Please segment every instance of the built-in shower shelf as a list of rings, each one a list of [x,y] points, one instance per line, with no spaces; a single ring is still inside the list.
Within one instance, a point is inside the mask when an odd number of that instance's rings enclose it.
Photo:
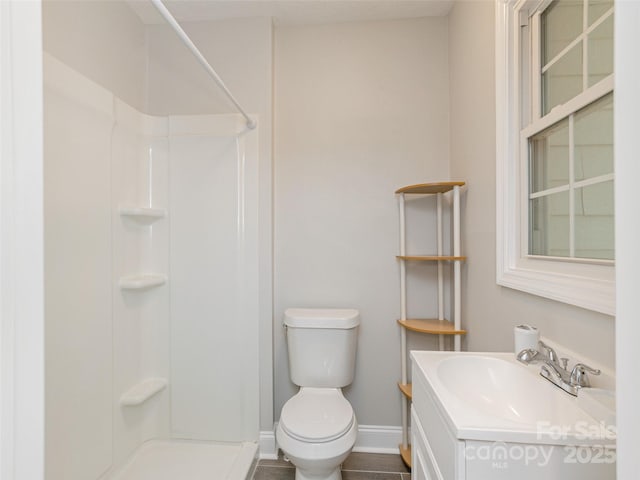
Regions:
[[[165,389],[168,383],[167,379],[163,378],[149,378],[134,386],[126,392],[120,397],[120,402],[121,406],[136,406],[143,403],[164,389]]]
[[[119,211],[120,215],[124,217],[130,217],[141,221],[150,222],[162,218],[166,217],[166,210],[159,208],[144,207],[124,206],[120,206]]]
[[[120,278],[119,283],[120,288],[124,290],[138,290],[151,288],[165,284],[167,280],[167,276],[162,274],[150,273],[145,273],[141,274],[133,274],[124,276]]]

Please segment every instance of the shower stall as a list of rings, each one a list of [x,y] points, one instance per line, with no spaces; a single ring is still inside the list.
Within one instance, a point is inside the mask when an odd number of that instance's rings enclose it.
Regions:
[[[46,423],[45,480],[155,480],[246,479],[256,456],[260,425],[259,316],[259,126],[247,114],[150,115],[133,108],[113,92],[46,52],[44,58],[44,187]]]

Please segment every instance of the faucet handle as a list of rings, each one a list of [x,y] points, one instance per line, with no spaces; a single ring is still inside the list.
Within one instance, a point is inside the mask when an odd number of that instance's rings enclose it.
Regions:
[[[557,354],[553,348],[547,345],[542,341],[537,342],[539,346],[539,350],[547,356],[548,360],[554,363],[558,363],[558,358]]]
[[[527,365],[533,362],[539,354],[540,353],[536,350],[532,349],[525,349],[521,351],[520,351],[517,356],[517,360],[526,365]]]
[[[573,368],[570,375],[570,381],[571,385],[582,387],[590,387],[590,383],[587,374],[588,373],[595,375],[598,375],[602,372],[598,369],[593,369],[593,368],[581,363],[577,363]]]
[[[560,361],[562,365],[562,367],[565,371],[567,370],[568,360],[570,359],[562,357],[564,358],[560,358]]]

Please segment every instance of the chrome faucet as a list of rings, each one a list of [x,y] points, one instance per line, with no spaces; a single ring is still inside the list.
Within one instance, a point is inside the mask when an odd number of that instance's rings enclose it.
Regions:
[[[546,356],[547,360],[555,365],[559,365],[558,362],[558,356],[554,349],[543,342],[539,340],[538,344],[539,350],[542,354]],[[566,359],[561,359],[564,365],[565,363],[564,368],[566,368]]]
[[[570,383],[575,385],[579,387],[590,387],[590,382],[587,373],[594,375],[598,375],[601,373],[599,369],[594,369],[584,364],[578,363],[573,368],[570,375]]]
[[[531,363],[542,362],[550,362],[558,366],[558,357],[554,349],[543,342],[539,340],[537,349],[525,349],[519,352],[516,357],[518,361],[527,365]],[[566,361],[566,359],[562,359],[563,365]],[[563,367],[566,368],[566,363]]]
[[[538,360],[539,355],[539,351],[534,349],[524,349],[518,353],[517,357],[516,357],[518,361],[526,365],[528,365],[534,361]]]
[[[539,344],[539,349],[542,354],[544,359],[544,363],[541,367],[540,375],[573,396],[577,396],[579,388],[589,387],[590,383],[587,374],[599,375],[601,371],[578,362],[569,373],[567,367],[568,359],[564,358],[559,359],[554,349],[540,341]],[[561,364],[557,361],[560,360]]]

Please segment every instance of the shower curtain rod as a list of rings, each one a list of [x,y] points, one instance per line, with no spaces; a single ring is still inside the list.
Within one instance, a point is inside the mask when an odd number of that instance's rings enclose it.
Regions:
[[[162,0],[150,0],[158,11],[170,25],[181,40],[189,49],[199,62],[214,80],[227,96],[246,120],[246,124],[249,129],[253,129],[257,126],[255,120],[251,119],[234,97],[223,81],[199,50],[162,2]]]

